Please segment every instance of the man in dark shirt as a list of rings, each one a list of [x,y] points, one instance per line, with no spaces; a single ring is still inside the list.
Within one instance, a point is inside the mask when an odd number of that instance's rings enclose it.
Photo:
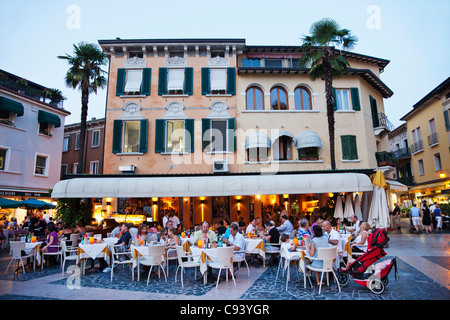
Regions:
[[[121,230],[122,234],[120,238],[117,242],[116,245],[121,245],[128,246],[129,243],[131,238],[131,234],[130,234],[128,225],[125,223],[123,223],[121,227]]]
[[[279,244],[280,234],[278,229],[269,221],[268,220],[265,224],[266,231],[268,232],[268,235],[263,236],[263,237],[265,244],[265,250],[266,252],[271,251],[276,251],[280,249],[279,246],[274,246],[270,244]],[[267,264],[272,265],[277,263],[277,257],[275,254],[271,254],[268,260],[269,260]]]
[[[45,237],[46,223],[44,220],[40,220],[36,217],[32,217],[30,225],[31,224],[29,228],[29,232],[33,233],[33,235],[37,237],[38,240],[44,240],[45,242]]]
[[[217,231],[219,235],[223,235],[226,232],[227,228],[224,224],[226,223],[228,227],[229,224],[228,221],[223,220],[219,220],[219,225],[220,225],[217,229]]]

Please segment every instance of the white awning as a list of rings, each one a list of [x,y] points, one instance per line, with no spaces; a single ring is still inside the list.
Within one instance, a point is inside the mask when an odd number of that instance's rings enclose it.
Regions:
[[[180,69],[169,69],[168,72],[168,80],[167,89],[170,90],[183,90],[184,86],[184,68]]]
[[[325,173],[323,174],[310,174],[250,175],[200,176],[152,177],[107,177],[75,178],[58,182],[53,189],[52,198],[101,198],[105,197],[114,198],[183,197],[250,195],[293,194],[355,192],[372,191],[373,187],[370,179],[367,175],[359,173]]]
[[[143,72],[141,68],[140,70],[127,70],[126,77],[126,84],[124,90],[126,92],[140,92],[141,90],[142,76]]]
[[[291,138],[293,144],[296,144],[296,140],[295,136],[291,133],[286,131],[278,131],[272,135],[272,144],[278,139],[282,136],[287,136]]]
[[[297,136],[297,144],[296,144],[298,149],[302,148],[317,147],[322,147],[322,143],[320,138],[317,133],[316,133],[312,131],[304,131]]]
[[[397,191],[407,192],[408,191],[408,187],[405,185],[399,182],[393,180],[385,179],[388,184],[389,184],[389,188],[392,190]]]
[[[270,140],[266,134],[262,132],[256,131],[257,132],[250,133],[245,139],[245,149],[254,148],[270,148],[271,144]]]

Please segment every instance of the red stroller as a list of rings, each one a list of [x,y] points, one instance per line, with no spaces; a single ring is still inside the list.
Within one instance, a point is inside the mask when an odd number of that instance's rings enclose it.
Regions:
[[[337,277],[340,285],[344,286],[348,284],[350,280],[350,276],[354,277],[355,282],[368,288],[375,294],[381,294],[385,291],[385,287],[388,283],[388,276],[393,266],[395,269],[395,279],[397,279],[397,269],[396,258],[386,260],[376,264],[373,264],[387,254],[382,248],[390,241],[387,235],[386,229],[378,229],[369,235],[368,244],[368,250],[345,268],[346,269],[338,269]]]

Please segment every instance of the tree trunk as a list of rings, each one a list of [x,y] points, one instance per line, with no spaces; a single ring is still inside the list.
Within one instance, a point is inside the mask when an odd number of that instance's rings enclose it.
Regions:
[[[89,92],[88,86],[84,82],[82,85],[82,95],[81,100],[82,106],[81,111],[80,134],[79,148],[78,161],[78,173],[85,173],[85,159],[84,155],[85,151],[86,133],[87,133],[86,126],[88,110]]]
[[[330,47],[324,47],[323,65],[324,69],[325,91],[326,95],[327,115],[329,136],[330,146],[330,152],[331,170],[336,170],[335,153],[335,130],[334,107],[334,100],[332,79],[332,68],[329,62],[331,51]]]

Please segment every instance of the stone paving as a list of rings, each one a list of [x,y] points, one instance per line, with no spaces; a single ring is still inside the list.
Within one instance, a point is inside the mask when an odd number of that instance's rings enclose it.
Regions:
[[[246,267],[242,267],[236,275],[236,288],[231,279],[227,282],[222,278],[217,289],[215,288],[216,274],[215,270],[208,284],[204,285],[200,274],[195,281],[193,269],[186,269],[184,279],[184,288],[181,287],[180,274],[175,284],[175,274],[176,266],[173,261],[169,268],[169,276],[166,283],[162,272],[159,280],[156,274],[151,274],[149,286],[146,284],[148,271],[141,271],[141,281],[132,281],[129,267],[118,266],[115,271],[113,281],[110,281],[110,273],[104,273],[88,268],[85,275],[81,275],[79,284],[75,281],[76,277],[66,272],[63,278],[58,264],[33,271],[31,267],[26,267],[26,274],[19,273],[14,275],[11,269],[5,276],[6,265],[10,262],[7,250],[0,251],[0,300],[43,300],[52,299],[73,300],[84,299],[88,296],[92,299],[106,299],[157,300],[173,299],[180,300],[202,299],[209,300],[223,299],[228,300],[395,300],[450,300],[450,251],[449,246],[450,236],[448,232],[441,234],[421,235],[409,234],[405,228],[403,233],[394,232],[389,234],[391,241],[385,258],[398,257],[398,280],[394,276],[394,270],[391,271],[386,291],[381,295],[372,294],[369,289],[357,284],[353,280],[339,292],[335,283],[331,281],[329,286],[323,286],[320,296],[316,285],[311,288],[308,282],[305,290],[302,273],[299,278],[295,268],[291,268],[291,280],[286,292],[286,278],[280,274],[276,282],[277,266],[256,268],[250,263],[250,277],[248,277]]]

